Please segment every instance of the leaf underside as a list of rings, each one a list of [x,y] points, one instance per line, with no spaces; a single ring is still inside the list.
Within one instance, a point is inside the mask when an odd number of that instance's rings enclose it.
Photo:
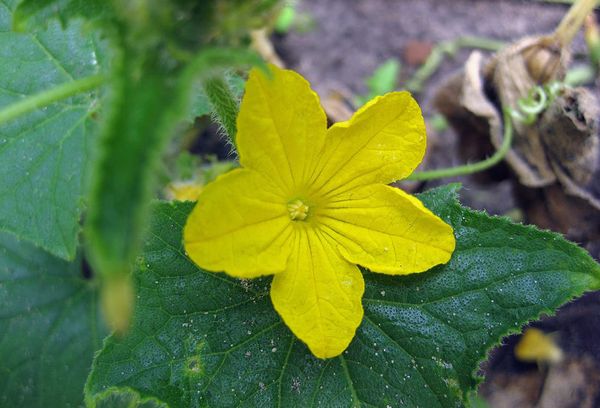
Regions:
[[[456,200],[455,187],[449,186],[420,195],[425,205],[453,226],[457,237],[457,248],[451,261],[426,273],[401,277],[386,276],[365,271],[366,291],[363,301],[365,317],[350,347],[338,358],[323,360],[315,359],[305,346],[293,336],[274,311],[268,295],[270,279],[242,281],[199,269],[186,258],[181,242],[181,231],[193,203],[159,203],[154,206],[151,230],[135,275],[138,293],[138,302],[132,330],[125,339],[109,338],[95,362],[85,390],[89,399],[113,386],[130,387],[144,397],[154,397],[172,407],[203,406],[217,407],[242,406],[406,406],[439,407],[462,406],[479,381],[475,373],[488,350],[507,334],[518,331],[523,324],[555,309],[575,296],[598,286],[599,267],[583,250],[555,234],[512,223],[464,208]]]

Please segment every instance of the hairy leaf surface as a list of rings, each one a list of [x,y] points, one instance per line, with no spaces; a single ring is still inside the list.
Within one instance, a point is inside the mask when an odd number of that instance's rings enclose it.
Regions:
[[[86,388],[89,397],[113,386],[127,386],[148,397],[153,396],[173,407],[202,406],[220,407],[241,406],[406,406],[447,407],[463,405],[479,381],[476,372],[487,351],[507,334],[518,331],[523,324],[553,310],[575,296],[600,286],[600,268],[585,251],[555,234],[516,224],[461,207],[456,200],[455,187],[447,186],[424,194],[420,197],[429,208],[453,226],[457,239],[457,248],[450,262],[426,273],[401,277],[386,276],[365,271],[366,291],[363,301],[365,317],[351,345],[339,358],[318,360],[288,330],[272,307],[268,294],[270,279],[242,281],[198,269],[186,258],[181,241],[181,230],[193,204],[159,204],[154,207],[150,239],[146,244],[135,275],[139,296],[132,331],[125,339],[109,338],[97,358]]]

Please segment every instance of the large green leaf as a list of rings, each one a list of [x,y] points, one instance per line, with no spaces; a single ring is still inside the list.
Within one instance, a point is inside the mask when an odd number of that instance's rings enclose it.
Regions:
[[[94,139],[95,127],[90,113],[98,104],[96,95],[90,92],[58,102],[0,126],[0,227],[0,231],[5,231],[32,242],[37,245],[64,259],[71,259],[75,256],[83,196],[85,188],[89,151]],[[0,109],[29,96],[52,88],[60,84],[98,73],[102,57],[98,44],[91,35],[83,35],[79,24],[72,24],[64,31],[57,22],[49,24],[48,28],[35,34],[22,34],[11,32],[11,11],[15,1],[0,0],[0,105]]]
[[[554,234],[515,224],[461,207],[456,200],[453,187],[445,187],[420,196],[425,204],[454,227],[457,238],[457,248],[451,261],[426,273],[403,277],[394,277],[365,272],[366,288],[364,299],[365,317],[350,347],[338,358],[323,360],[315,359],[303,344],[294,337],[273,310],[268,294],[270,279],[241,281],[199,269],[186,258],[181,242],[182,227],[193,204],[159,204],[155,206],[150,238],[144,249],[135,278],[138,290],[138,301],[131,333],[125,339],[109,338],[95,361],[86,389],[89,398],[112,386],[126,386],[136,390],[143,396],[153,396],[173,407],[204,406],[216,407],[243,406],[409,406],[442,407],[462,405],[479,380],[475,373],[488,350],[507,334],[519,330],[523,324],[543,313],[550,313],[568,300],[600,285],[600,267],[582,249]]]
[[[8,234],[0,233],[0,331],[0,406],[7,407],[49,408],[54,407],[74,407],[83,405],[83,386],[91,365],[94,353],[99,348],[105,331],[97,315],[95,291],[91,282],[84,279],[81,260],[69,263],[58,259],[27,243],[17,241]]]

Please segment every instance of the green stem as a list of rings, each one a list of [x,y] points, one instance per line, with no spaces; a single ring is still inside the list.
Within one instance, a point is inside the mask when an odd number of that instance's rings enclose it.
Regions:
[[[535,0],[533,1],[547,3],[565,4],[567,5],[572,4],[577,0]],[[597,0],[596,2],[597,6],[600,6],[600,0]]]
[[[597,4],[597,0],[576,0],[570,8],[566,15],[565,15],[556,29],[554,35],[563,47],[568,47],[571,43],[583,24],[586,17],[594,9]]]
[[[595,69],[589,65],[585,65],[572,68],[568,70],[565,77],[564,82],[567,86],[575,87],[580,86],[591,83],[595,80],[596,76]]]
[[[221,76],[214,76],[204,82],[204,90],[209,100],[218,121],[227,134],[232,144],[235,146],[235,138],[237,131],[236,121],[239,110],[239,103],[237,99],[233,94],[225,79]]]
[[[105,81],[103,75],[94,75],[85,78],[61,84],[53,88],[28,97],[10,105],[0,111],[0,125],[10,121],[20,116],[58,101],[98,87]]]
[[[492,156],[485,160],[478,162],[455,167],[426,171],[416,172],[407,177],[406,180],[417,181],[424,181],[471,174],[482,171],[494,166],[502,160],[510,149],[513,137],[513,133],[510,110],[505,108],[503,113],[504,127],[504,138],[501,146]]]
[[[489,51],[497,51],[503,48],[507,44],[503,41],[489,38],[479,37],[468,36],[464,37],[461,37],[456,40],[457,50],[463,48],[471,48],[484,50]]]
[[[506,43],[488,38],[475,37],[461,37],[451,41],[445,41],[438,44],[433,48],[429,56],[425,62],[413,75],[411,79],[407,82],[406,89],[412,92],[420,92],[424,84],[437,70],[447,55],[453,57],[461,48],[470,48],[481,49],[491,51],[496,51],[502,48]]]

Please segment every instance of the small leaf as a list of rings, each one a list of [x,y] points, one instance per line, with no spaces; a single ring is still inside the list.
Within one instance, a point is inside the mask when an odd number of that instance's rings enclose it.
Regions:
[[[366,80],[366,82],[371,92],[374,96],[381,95],[392,91],[396,88],[401,65],[397,59],[391,58],[386,61],[376,69],[371,77]]]
[[[223,76],[219,75],[208,79],[204,83],[204,91],[210,103],[212,109],[213,117],[219,123],[221,127],[226,133],[232,143],[234,143],[237,130],[237,125],[236,123],[239,110],[239,100],[233,93],[231,88]]]
[[[278,15],[276,20],[274,28],[277,33],[282,34],[289,32],[292,27],[297,16],[296,7],[294,4],[286,4],[281,10]]]
[[[0,233],[0,333],[0,407],[28,407],[33,408],[74,407],[83,405],[83,390],[85,379],[90,369],[94,352],[100,348],[102,338],[106,333],[98,316],[96,304],[96,290],[89,280],[84,279],[82,259],[69,263],[53,257],[45,252],[4,233]]]
[[[396,89],[401,68],[400,62],[396,58],[392,58],[379,65],[370,77],[365,80],[365,84],[367,85],[369,91],[367,95],[363,96],[357,96],[356,104],[360,106],[366,103],[374,97],[383,95]]]
[[[457,239],[457,248],[450,262],[426,273],[397,277],[365,272],[366,290],[363,300],[365,318],[348,350],[336,359],[323,360],[315,359],[305,346],[292,335],[274,311],[268,296],[270,279],[242,281],[199,269],[184,255],[180,231],[193,204],[159,204],[155,206],[150,238],[146,244],[135,278],[140,297],[130,335],[123,339],[109,338],[98,355],[86,388],[89,397],[115,385],[132,387],[143,396],[154,396],[172,407],[205,406],[217,407],[238,406],[409,406],[444,407],[464,405],[480,380],[475,374],[487,352],[506,335],[520,330],[522,325],[544,313],[551,313],[562,304],[586,291],[600,287],[600,268],[585,251],[555,234],[520,225],[461,207],[455,199],[455,186],[447,186],[421,195],[421,201],[453,226]]]
[[[208,115],[214,112],[213,108],[209,99],[204,90],[201,82],[197,82],[192,87],[192,93],[190,106],[190,110],[187,116],[187,120],[192,121],[197,117]],[[239,101],[241,98],[244,90],[245,80],[238,74],[228,72],[224,74],[225,80],[234,98]]]
[[[94,142],[96,126],[90,115],[98,103],[97,95],[91,91],[53,104],[0,126],[0,225],[0,231],[10,232],[39,246],[64,259],[71,259],[75,256],[83,196],[86,188],[87,168],[90,157],[90,147]],[[0,95],[0,109],[25,98],[63,83],[98,73],[103,59],[103,52],[94,36],[81,36],[81,24],[73,24],[63,30],[56,22],[49,25],[47,29],[34,34],[19,34],[10,31],[13,2],[0,2]]]

